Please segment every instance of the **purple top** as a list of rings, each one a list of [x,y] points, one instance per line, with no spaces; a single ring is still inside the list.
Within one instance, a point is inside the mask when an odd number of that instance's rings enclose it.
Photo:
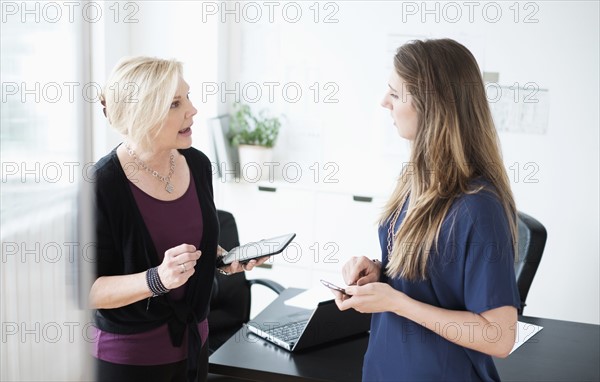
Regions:
[[[198,248],[202,239],[203,225],[201,209],[199,202],[196,196],[196,184],[190,176],[190,183],[186,192],[178,199],[171,201],[165,201],[159,200],[145,193],[131,182],[129,184],[136,202],[159,256],[159,262],[163,260],[165,251],[182,243],[191,244]],[[188,340],[187,329],[181,347],[176,347],[171,344],[167,323],[149,331],[129,335],[111,333],[95,328],[96,332],[93,350],[93,355],[98,358],[113,363],[135,365],[154,365],[178,362],[187,359]],[[197,324],[203,346],[208,336],[208,323],[206,319]],[[169,292],[169,298],[176,300],[180,300],[184,298],[186,288],[186,284]]]

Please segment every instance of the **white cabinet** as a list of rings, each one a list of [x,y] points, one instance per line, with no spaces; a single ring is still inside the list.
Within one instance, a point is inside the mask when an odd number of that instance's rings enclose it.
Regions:
[[[247,274],[247,278],[267,278],[278,282],[286,287],[310,288],[319,284],[319,279],[324,278],[334,282],[341,281],[341,267],[351,256],[380,257],[380,251],[377,230],[377,222],[386,197],[369,195],[354,195],[350,193],[301,186],[283,182],[243,183],[219,183],[215,188],[217,208],[231,212],[236,218],[241,244],[294,231],[297,235],[293,243],[282,254],[274,256],[268,263],[272,267],[256,269]]]
[[[245,243],[279,235],[294,232],[297,236],[283,253],[272,257],[266,264],[273,268],[267,269],[261,268],[249,273],[247,278],[269,278],[287,287],[309,288],[311,286],[310,275],[313,264],[311,259],[310,248],[314,242],[314,224],[315,192],[311,190],[292,188],[266,182],[262,186],[255,183],[232,182],[219,185],[217,208],[231,212],[235,216],[241,243]]]
[[[352,256],[366,256],[371,258],[380,256],[379,242],[377,231],[377,222],[384,202],[381,198],[363,197],[356,195],[321,192],[317,194],[316,201],[315,238],[320,248],[318,261],[315,261],[315,269],[332,272],[341,272],[341,268]]]
[[[224,185],[230,187],[223,187],[222,202],[217,208],[227,210],[233,214],[237,222],[241,242],[252,241],[290,232],[297,232],[297,240],[301,240],[303,236],[308,235],[300,228],[309,225],[310,213],[306,214],[307,206],[314,206],[314,193],[300,190],[270,186],[259,186],[255,184],[243,183],[238,184],[234,183]]]

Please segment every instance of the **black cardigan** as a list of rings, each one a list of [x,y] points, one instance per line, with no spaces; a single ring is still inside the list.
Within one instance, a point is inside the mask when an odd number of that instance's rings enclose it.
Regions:
[[[95,320],[98,328],[111,333],[124,334],[144,332],[167,323],[172,343],[176,346],[181,346],[185,328],[189,328],[189,338],[188,371],[194,374],[197,364],[197,353],[200,339],[196,325],[208,316],[211,292],[215,270],[216,252],[219,230],[218,220],[213,198],[211,162],[203,153],[193,148],[178,151],[185,157],[196,187],[203,218],[203,230],[200,248],[202,254],[195,267],[195,272],[188,281],[184,299],[178,302],[170,299],[169,294],[139,301],[123,307],[112,309],[98,309],[95,313]],[[155,247],[135,201],[126,176],[118,159],[115,149],[95,164],[95,206],[96,250],[96,276],[124,275],[142,272],[160,264]],[[166,224],[185,224],[185,222],[169,222]]]

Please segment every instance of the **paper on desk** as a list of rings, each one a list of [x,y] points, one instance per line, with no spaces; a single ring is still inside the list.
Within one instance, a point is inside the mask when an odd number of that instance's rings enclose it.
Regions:
[[[543,327],[536,325],[528,323],[517,321],[517,332],[514,346],[510,353],[511,354],[524,343],[528,340],[534,335],[538,332],[543,329]]]
[[[331,300],[335,297],[330,290],[322,285],[318,285],[299,294],[285,301],[284,300],[284,304],[305,309],[315,309],[319,302]]]

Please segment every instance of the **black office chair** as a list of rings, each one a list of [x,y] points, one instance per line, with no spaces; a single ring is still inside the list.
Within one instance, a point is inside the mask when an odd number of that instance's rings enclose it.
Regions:
[[[251,287],[256,284],[263,285],[280,294],[285,288],[274,281],[262,279],[247,280],[244,272],[242,272],[228,276],[217,273],[213,281],[213,288],[208,319],[209,325],[209,355],[214,352],[246,323],[250,319],[251,297]],[[220,226],[220,232],[219,245],[227,251],[240,245],[235,217],[229,212],[217,210]]]
[[[518,217],[517,221],[518,227],[518,258],[515,264],[515,271],[521,302],[521,307],[518,311],[519,314],[523,314],[523,310],[526,305],[525,301],[542,257],[547,237],[547,232],[544,226],[538,221],[532,217],[522,212],[518,212]]]

